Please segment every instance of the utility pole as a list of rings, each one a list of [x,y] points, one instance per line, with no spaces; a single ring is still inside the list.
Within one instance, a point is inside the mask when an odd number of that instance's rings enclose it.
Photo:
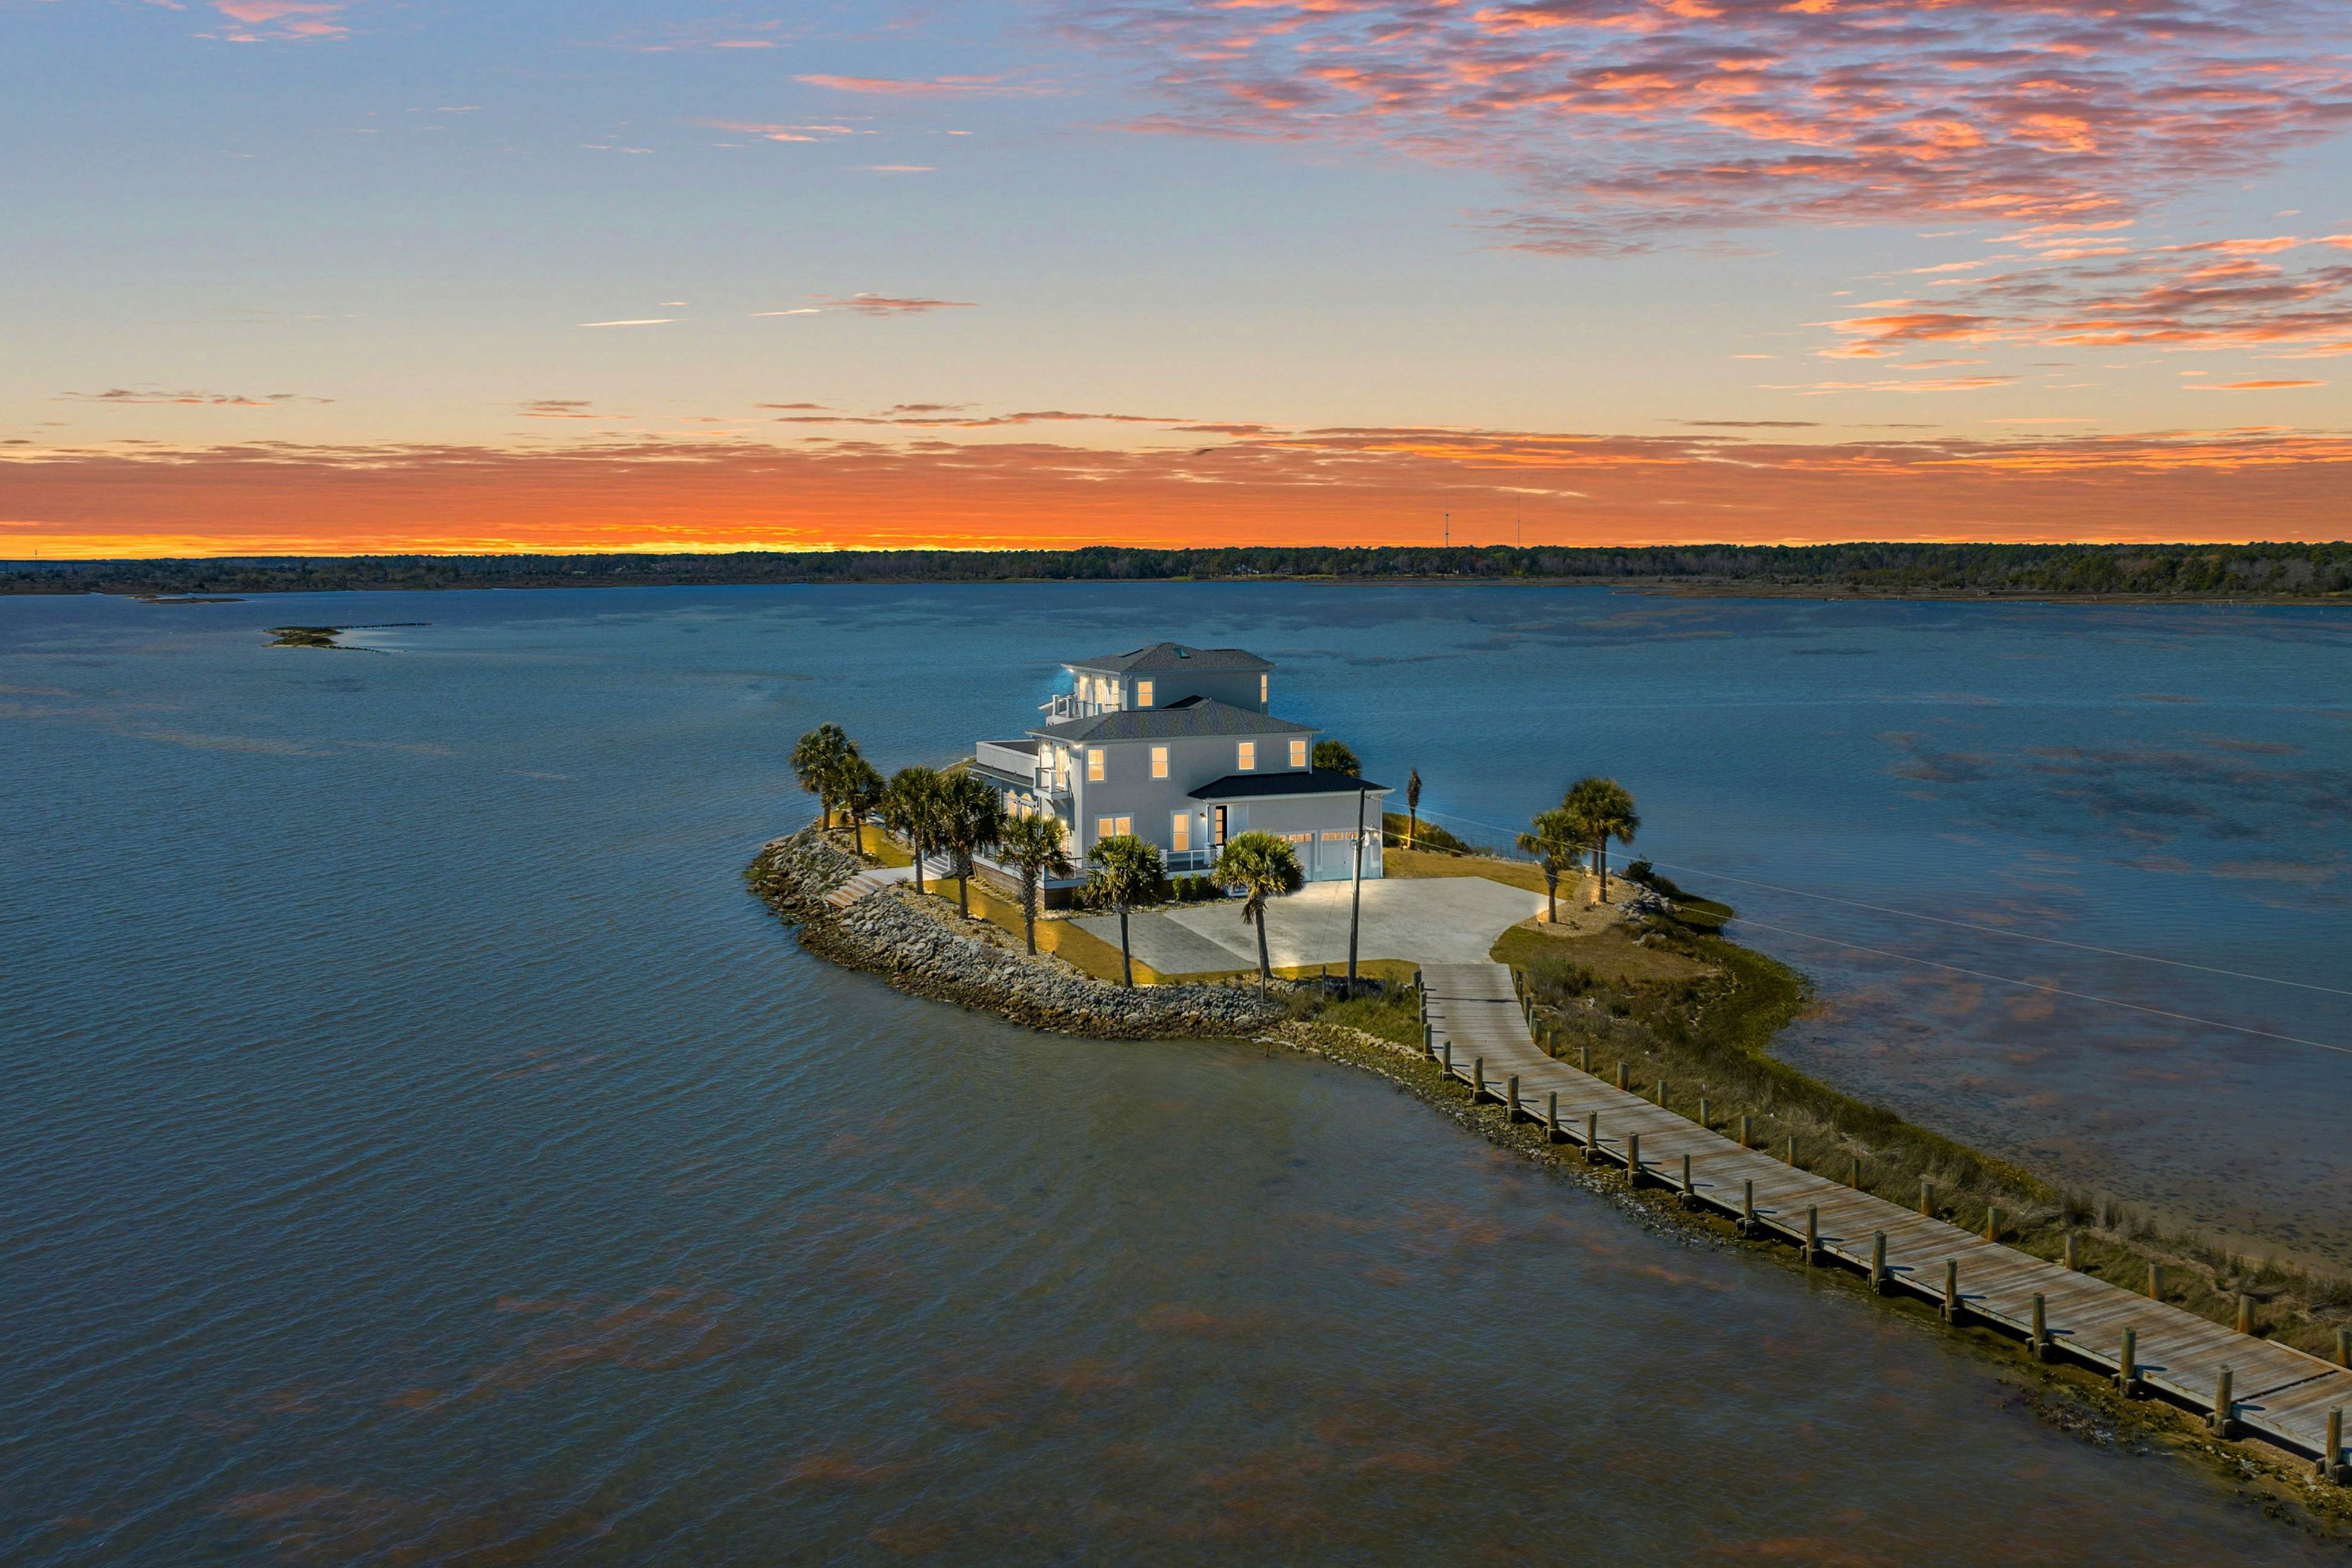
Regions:
[[[1445,547],[1450,549],[1450,510],[1444,514],[1444,543]]]
[[[1354,865],[1347,980],[1347,991],[1350,997],[1355,994],[1358,963],[1358,942],[1362,878],[1361,873],[1365,808],[1368,793],[1360,778],[1358,823],[1354,847]]]

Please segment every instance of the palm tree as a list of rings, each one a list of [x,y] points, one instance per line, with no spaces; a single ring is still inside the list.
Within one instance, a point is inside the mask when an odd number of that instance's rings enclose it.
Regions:
[[[1360,760],[1348,745],[1337,740],[1326,740],[1316,742],[1312,752],[1312,766],[1319,770],[1330,770],[1359,776],[1361,772]]]
[[[856,753],[856,748],[839,725],[825,723],[800,736],[790,755],[790,764],[803,790],[819,796],[824,827],[829,828],[833,823],[835,784],[843,760]]]
[[[1532,831],[1517,836],[1517,847],[1522,852],[1538,858],[1547,886],[1547,921],[1557,921],[1557,889],[1564,864],[1570,864],[1588,837],[1579,819],[1563,806],[1538,814],[1531,823]]]
[[[974,868],[974,856],[993,849],[1001,838],[1005,817],[1002,798],[994,786],[971,773],[953,772],[945,776],[940,785],[939,831],[940,847],[947,850],[958,885],[959,915],[969,920],[968,880]]]
[[[1131,834],[1102,838],[1086,856],[1091,869],[1084,889],[1088,900],[1100,907],[1115,909],[1119,918],[1124,984],[1133,988],[1131,952],[1129,947],[1129,915],[1133,905],[1153,895],[1164,879],[1164,866],[1157,848]]]
[[[1260,973],[1262,989],[1270,978],[1270,961],[1265,923],[1266,904],[1271,897],[1298,891],[1305,879],[1288,842],[1265,832],[1244,832],[1229,840],[1219,858],[1213,874],[1221,883],[1241,889],[1246,896],[1241,917],[1257,927]]]
[[[885,790],[879,814],[887,826],[904,837],[912,850],[915,882],[919,894],[924,892],[923,864],[925,855],[938,842],[942,777],[934,768],[909,765],[894,773]]]
[[[1606,900],[1606,852],[1609,840],[1613,837],[1621,844],[1631,845],[1642,822],[1630,792],[1612,779],[1589,775],[1570,786],[1562,808],[1578,820],[1584,837],[1592,847],[1599,901]]]
[[[863,856],[862,826],[865,819],[878,810],[886,792],[886,783],[877,768],[854,751],[841,762],[834,791],[853,826],[853,840],[856,854]]]
[[[1002,857],[1020,874],[1025,932],[1029,952],[1034,956],[1037,951],[1034,931],[1038,892],[1044,878],[1067,878],[1074,869],[1067,852],[1067,836],[1059,818],[1051,816],[1014,816],[1006,822],[999,841]]]
[[[1408,830],[1405,847],[1408,850],[1412,849],[1417,834],[1417,811],[1422,791],[1422,783],[1415,768],[1410,772],[1406,790],[1409,812]]]

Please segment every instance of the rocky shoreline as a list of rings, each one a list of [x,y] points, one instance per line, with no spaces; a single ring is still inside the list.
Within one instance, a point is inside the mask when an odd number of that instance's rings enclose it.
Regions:
[[[831,845],[814,826],[766,845],[746,873],[752,889],[797,931],[802,945],[838,964],[876,973],[908,994],[990,1011],[1025,1026],[1102,1038],[1250,1037],[1287,1016],[1282,1001],[1242,987],[1192,984],[1130,989],[1103,984],[1049,956],[1006,950],[942,921],[918,906],[910,889],[886,888],[839,909],[825,898],[862,868],[852,857]]]

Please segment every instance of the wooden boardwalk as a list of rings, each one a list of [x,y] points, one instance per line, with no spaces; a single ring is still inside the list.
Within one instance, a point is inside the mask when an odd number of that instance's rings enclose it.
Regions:
[[[1945,1305],[1948,1266],[1957,1266],[1957,1315],[2011,1330],[2049,1359],[2066,1358],[2122,1376],[2127,1356],[2137,1390],[2153,1390],[2210,1417],[2222,1402],[2226,1422],[2330,1466],[2343,1466],[2344,1450],[2326,1455],[2330,1413],[2352,1405],[2352,1372],[1981,1237],[1753,1149],[1546,1055],[1535,1043],[1508,968],[1491,963],[1423,967],[1427,1048],[1480,1096],[1515,1106],[1514,1116],[1547,1124],[1551,1140],[1586,1147],[1587,1160],[1634,1167],[1633,1179],[1681,1191],[1685,1200],[1743,1219],[1753,1233],[1781,1235],[1804,1246],[1811,1231],[1815,1257],[1872,1273],[1881,1292],[1906,1291]],[[2042,1305],[2042,1332],[2035,1334],[2036,1298]]]

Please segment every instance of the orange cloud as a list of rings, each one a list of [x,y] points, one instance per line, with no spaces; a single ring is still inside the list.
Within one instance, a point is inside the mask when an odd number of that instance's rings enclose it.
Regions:
[[[1422,542],[1451,510],[1457,540],[1478,538],[1479,520],[1523,516],[1529,542],[1790,542],[1888,538],[2137,540],[2338,537],[2352,470],[2352,439],[2263,431],[1800,444],[1700,433],[1654,438],[1425,427],[1267,431],[1239,422],[1222,438],[1199,421],[1170,429],[1179,441],[1113,449],[1034,441],[958,443],[924,435],[792,443],[606,438],[553,451],[447,447],[314,447],[282,445],[46,451],[0,447],[0,554],[60,556],[879,546]]]

